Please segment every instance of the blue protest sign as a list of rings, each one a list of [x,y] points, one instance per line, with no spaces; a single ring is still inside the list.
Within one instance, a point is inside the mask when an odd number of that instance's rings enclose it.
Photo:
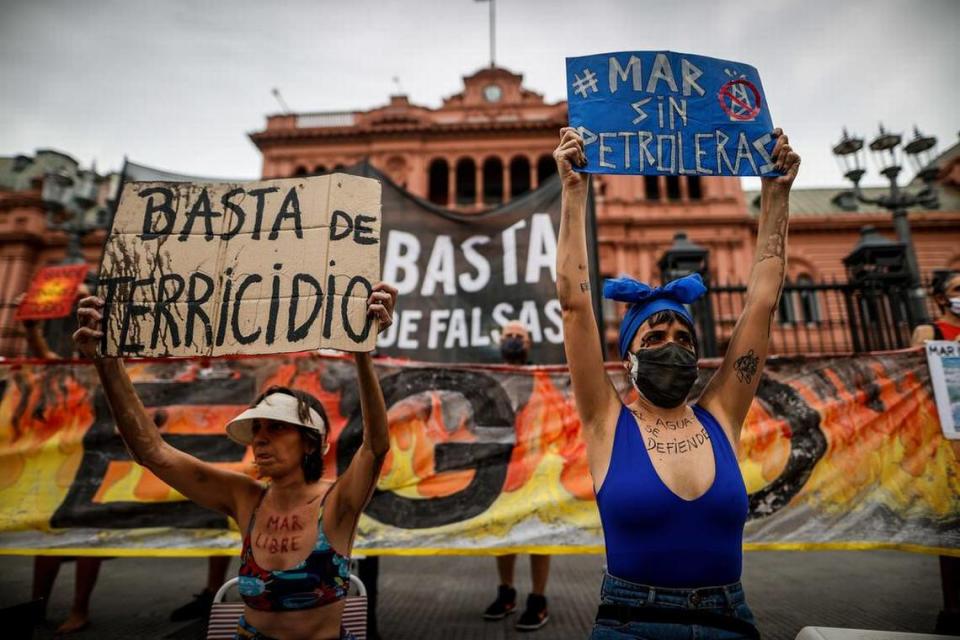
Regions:
[[[770,155],[774,145],[772,120],[757,70],[749,65],[702,56],[665,51],[607,53],[566,59],[569,122],[584,138],[587,166],[579,170],[589,173],[661,175],[740,176],[777,175]]]

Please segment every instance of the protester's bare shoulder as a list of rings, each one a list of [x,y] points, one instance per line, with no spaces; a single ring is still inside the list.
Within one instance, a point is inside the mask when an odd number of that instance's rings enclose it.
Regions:
[[[911,342],[912,346],[923,346],[923,343],[928,340],[933,340],[935,337],[933,326],[929,324],[921,324],[916,327],[913,332]]]

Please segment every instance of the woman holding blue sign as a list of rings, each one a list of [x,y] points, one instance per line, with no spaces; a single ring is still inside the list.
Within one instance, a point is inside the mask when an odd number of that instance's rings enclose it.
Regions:
[[[207,463],[171,446],[161,436],[148,415],[120,358],[101,358],[97,352],[104,301],[89,296],[80,302],[78,316],[80,327],[73,336],[82,355],[93,360],[120,433],[133,459],[173,488],[200,505],[224,513],[238,523],[244,533],[240,569],[240,593],[246,605],[235,637],[247,640],[306,640],[354,637],[340,627],[349,581],[349,562],[359,517],[372,496],[389,444],[386,406],[370,353],[355,353],[358,387],[363,423],[363,441],[346,470],[334,483],[323,479],[324,456],[328,448],[329,423],[323,405],[313,395],[285,387],[270,387],[225,427],[229,438],[251,447],[263,484],[246,475]],[[379,282],[366,302],[368,315],[379,321],[380,331],[391,325],[398,290]]]
[[[554,155],[563,184],[562,215],[557,258],[558,296],[562,306],[566,353],[606,543],[607,571],[602,582],[601,603],[591,638],[690,638],[725,639],[759,637],[741,585],[743,528],[748,514],[747,492],[735,458],[741,427],[756,391],[767,354],[771,325],[785,277],[789,193],[801,161],[778,128],[772,158],[780,176],[763,179],[757,249],[748,287],[747,300],[722,363],[695,404],[686,404],[687,397],[698,376],[698,343],[688,306],[707,292],[697,273],[656,288],[625,277],[605,282],[604,296],[629,304],[619,332],[619,354],[638,395],[636,400],[625,405],[607,376],[591,299],[585,231],[587,176],[575,169],[586,164],[582,137],[574,129],[566,127]]]

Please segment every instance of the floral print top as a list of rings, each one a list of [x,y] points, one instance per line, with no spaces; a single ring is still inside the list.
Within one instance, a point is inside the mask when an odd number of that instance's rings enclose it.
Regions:
[[[293,568],[284,570],[267,570],[260,567],[255,560],[251,543],[251,536],[256,516],[255,510],[243,541],[239,574],[239,591],[245,604],[254,609],[264,611],[283,611],[315,608],[336,602],[346,597],[349,586],[350,572],[349,568],[350,558],[339,553],[332,548],[323,530],[322,521],[322,510],[318,523],[317,540],[309,556]]]

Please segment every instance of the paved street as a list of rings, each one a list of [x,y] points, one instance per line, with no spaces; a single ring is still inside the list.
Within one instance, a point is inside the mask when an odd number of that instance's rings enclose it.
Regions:
[[[844,626],[931,633],[940,604],[937,557],[893,552],[755,552],[746,554],[744,581],[748,598],[766,639],[792,639],[804,625]],[[517,637],[550,639],[583,638],[588,634],[598,599],[601,556],[561,556],[554,559],[548,593],[552,621],[536,635],[514,633],[511,618],[502,623],[486,623],[479,616],[496,592],[496,571],[491,557],[386,558],[381,561],[380,631],[384,640],[430,639],[498,640]],[[206,561],[187,559],[127,559],[115,559],[104,564],[93,600],[93,627],[74,636],[78,640],[125,638],[187,640],[204,637],[203,624],[170,623],[168,613],[199,590],[205,578]],[[0,607],[25,600],[29,595],[32,559],[0,556]],[[73,585],[73,563],[66,565],[56,585],[49,613],[50,622],[36,637],[53,638],[53,628],[67,613]],[[529,566],[523,557],[518,564],[518,589],[523,599],[529,589]]]

